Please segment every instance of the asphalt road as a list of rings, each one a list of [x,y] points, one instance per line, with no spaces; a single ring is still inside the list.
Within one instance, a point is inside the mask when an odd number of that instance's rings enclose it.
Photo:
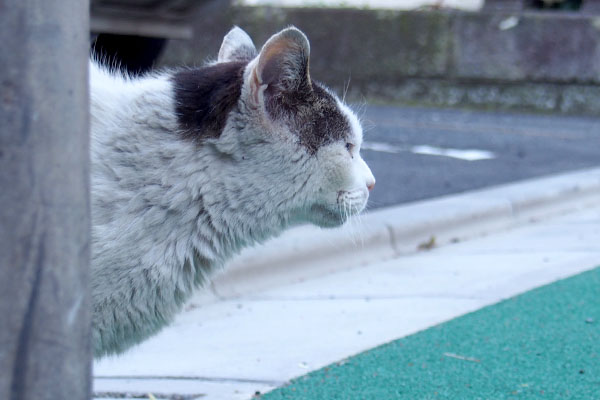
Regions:
[[[519,180],[585,168],[600,166],[600,118],[519,114],[424,108],[406,108],[369,105],[355,108],[362,119],[364,130],[364,143],[361,154],[372,170],[377,180],[369,205],[371,209],[446,195]]]

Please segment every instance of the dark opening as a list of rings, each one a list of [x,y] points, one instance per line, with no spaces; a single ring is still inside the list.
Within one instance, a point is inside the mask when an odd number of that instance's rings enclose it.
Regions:
[[[583,0],[529,0],[529,8],[552,10],[579,10],[582,6]]]
[[[139,75],[147,72],[151,70],[162,51],[167,39],[126,35],[104,34],[98,34],[92,42],[92,52],[105,64],[122,69],[132,75]]]

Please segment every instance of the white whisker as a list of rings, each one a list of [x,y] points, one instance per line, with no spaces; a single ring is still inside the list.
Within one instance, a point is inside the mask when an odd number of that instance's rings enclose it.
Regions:
[[[348,83],[344,85],[344,88],[342,102],[345,103],[345,99],[348,91],[351,79],[351,77],[350,75],[347,82]]]

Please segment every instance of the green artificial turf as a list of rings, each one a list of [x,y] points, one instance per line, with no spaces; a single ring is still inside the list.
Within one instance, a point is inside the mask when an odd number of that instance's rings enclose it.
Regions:
[[[556,282],[402,339],[392,342],[294,380],[291,384],[261,396],[262,400],[292,399],[297,400],[475,399],[600,399],[600,268]]]

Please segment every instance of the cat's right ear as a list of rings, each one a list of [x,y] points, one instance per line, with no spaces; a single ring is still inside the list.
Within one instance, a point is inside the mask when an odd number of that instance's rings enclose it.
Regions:
[[[257,55],[257,51],[251,39],[247,33],[239,27],[236,26],[228,32],[224,38],[219,51],[217,62],[248,61],[252,60]]]
[[[310,90],[311,86],[309,74],[309,64],[310,46],[307,38],[301,31],[294,27],[290,27],[272,36],[262,48],[251,73],[250,81],[251,91],[258,102],[267,100],[265,96],[275,99],[280,99],[304,90]]]

